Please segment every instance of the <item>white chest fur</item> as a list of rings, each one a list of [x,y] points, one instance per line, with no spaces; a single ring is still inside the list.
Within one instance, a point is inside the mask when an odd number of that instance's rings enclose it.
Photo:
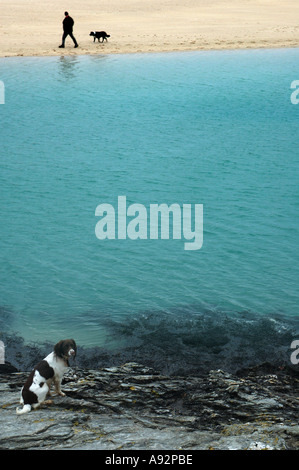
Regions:
[[[45,359],[48,363],[50,367],[52,367],[54,371],[54,380],[61,380],[68,367],[65,361],[62,359],[56,356],[54,352],[51,352]]]

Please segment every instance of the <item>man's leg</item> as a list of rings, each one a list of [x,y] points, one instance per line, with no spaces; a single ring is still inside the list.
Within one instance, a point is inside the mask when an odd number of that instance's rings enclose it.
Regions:
[[[74,43],[75,47],[78,47],[77,41],[76,40],[74,36],[73,37],[73,33],[69,33],[70,36]]]
[[[63,48],[65,47],[65,40],[69,33],[64,32],[62,38],[62,44],[58,47]]]

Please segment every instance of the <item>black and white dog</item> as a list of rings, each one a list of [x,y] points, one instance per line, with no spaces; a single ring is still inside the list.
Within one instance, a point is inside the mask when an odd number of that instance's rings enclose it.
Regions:
[[[56,392],[62,396],[66,396],[61,390],[61,383],[63,375],[69,366],[68,360],[72,357],[75,358],[77,350],[76,344],[73,338],[59,341],[54,347],[54,351],[49,354],[45,359],[41,361],[34,367],[22,389],[20,402],[24,407],[16,409],[17,414],[24,414],[41,405],[45,400],[47,395],[50,394],[50,388],[53,381],[54,383]]]
[[[98,42],[104,42],[105,39],[107,42],[107,38],[111,36],[104,31],[92,31],[91,33],[90,31],[90,36],[93,36],[94,38],[94,43],[97,38],[98,40]],[[99,40],[102,38],[102,41]]]

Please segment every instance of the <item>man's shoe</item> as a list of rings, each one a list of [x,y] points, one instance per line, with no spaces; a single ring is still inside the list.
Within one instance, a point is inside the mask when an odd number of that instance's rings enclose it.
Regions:
[[[78,44],[77,44],[73,47],[76,48],[78,47]]]
[[[60,45],[59,48],[64,48],[65,46],[64,45]]]

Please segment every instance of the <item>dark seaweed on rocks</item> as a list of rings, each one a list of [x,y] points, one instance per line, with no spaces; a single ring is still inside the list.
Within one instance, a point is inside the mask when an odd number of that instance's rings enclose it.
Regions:
[[[138,362],[154,368],[165,374],[176,374],[185,375],[204,372],[213,369],[221,369],[231,373],[267,362],[277,366],[293,366],[290,362],[291,351],[290,347],[293,340],[298,338],[296,321],[279,315],[264,317],[247,312],[230,315],[217,311],[206,310],[198,313],[198,309],[185,309],[170,312],[160,311],[144,312],[134,316],[123,316],[117,319],[103,319],[99,327],[107,332],[110,342],[106,347],[86,347],[78,342],[77,366],[87,368],[107,367],[128,362]],[[37,362],[53,350],[53,345],[49,342],[28,344],[18,335],[3,333],[0,337],[5,344],[6,360],[19,370],[30,370]]]

